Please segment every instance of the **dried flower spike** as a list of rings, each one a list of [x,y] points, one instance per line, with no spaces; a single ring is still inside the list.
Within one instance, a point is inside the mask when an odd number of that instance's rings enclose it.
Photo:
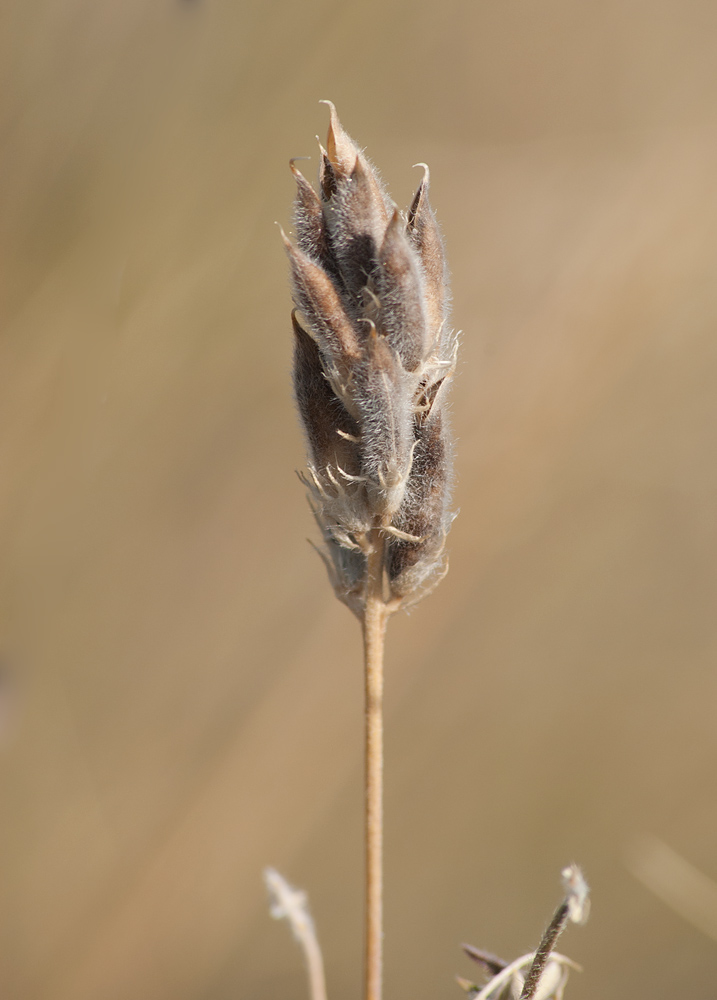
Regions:
[[[331,116],[326,150],[321,147],[318,195],[292,162],[291,167],[297,183],[295,210],[296,246],[285,239],[292,274],[295,394],[308,442],[309,462],[305,484],[328,550],[327,564],[337,595],[362,619],[366,607],[370,554],[376,551],[376,531],[382,536],[384,601],[389,608],[413,603],[432,588],[446,571],[445,540],[452,518],[448,508],[451,479],[451,450],[445,410],[446,391],[455,368],[456,337],[447,324],[448,294],[442,239],[428,199],[428,168],[405,217],[391,203],[373,166],[341,126],[333,104],[327,102]]]

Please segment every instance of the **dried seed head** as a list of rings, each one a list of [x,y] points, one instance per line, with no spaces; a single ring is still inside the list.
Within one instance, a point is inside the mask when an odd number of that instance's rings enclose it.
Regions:
[[[385,534],[386,598],[398,604],[412,604],[435,585],[446,571],[445,540],[452,518],[448,510],[452,457],[445,410],[446,392],[455,367],[456,338],[447,325],[447,271],[440,232],[428,200],[428,168],[405,219],[389,199],[373,166],[344,130],[331,103],[327,149],[321,146],[318,195],[291,161],[297,185],[294,218],[297,246],[284,239],[290,262],[293,302],[295,395],[309,445],[309,471],[304,480],[328,550],[327,564],[338,596],[360,616],[364,607],[369,534],[378,530]]]

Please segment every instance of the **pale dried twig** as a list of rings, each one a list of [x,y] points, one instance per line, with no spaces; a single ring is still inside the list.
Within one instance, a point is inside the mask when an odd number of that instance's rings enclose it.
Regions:
[[[306,960],[311,1000],[326,1000],[326,990],[323,960],[313,921],[309,912],[306,893],[292,887],[274,868],[267,868],[264,873],[265,881],[270,894],[270,913],[276,919],[287,919],[295,937],[301,946]]]

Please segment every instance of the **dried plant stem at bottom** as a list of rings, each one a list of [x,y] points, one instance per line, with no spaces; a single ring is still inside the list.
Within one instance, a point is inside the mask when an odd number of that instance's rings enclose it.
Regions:
[[[382,716],[384,640],[387,620],[393,609],[384,600],[384,570],[385,536],[381,529],[375,528],[370,532],[365,606],[363,616],[364,657],[365,661],[365,840],[366,862],[365,937],[365,1000],[381,1000],[383,927],[382,908],[383,774],[383,720]]]
[[[541,977],[550,958],[555,944],[562,932],[568,920],[569,908],[567,901],[558,907],[548,927],[544,933],[531,965],[519,1000],[532,1000],[537,990]]]
[[[293,933],[303,950],[307,966],[310,994],[310,1000],[327,1000],[323,960],[313,921],[310,914],[305,893],[292,887],[276,870],[270,868],[265,870],[264,877],[271,899],[271,913],[275,918],[288,920]]]
[[[311,1000],[327,1000],[325,977],[322,954],[315,933],[308,940],[301,942],[305,951],[309,981],[310,996]]]
[[[564,868],[561,874],[566,895],[563,901],[556,910],[551,921],[543,935],[528,972],[519,1000],[534,1000],[543,974],[553,954],[553,949],[568,921],[581,924],[587,920],[589,912],[589,889],[580,869],[574,864]],[[562,996],[562,987],[560,987],[560,996]]]

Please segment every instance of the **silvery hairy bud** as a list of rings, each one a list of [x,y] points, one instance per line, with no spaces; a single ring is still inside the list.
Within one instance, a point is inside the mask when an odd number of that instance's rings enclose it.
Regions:
[[[448,508],[451,479],[451,448],[445,412],[446,389],[454,372],[457,342],[447,323],[448,303],[447,275],[442,240],[428,197],[428,168],[406,216],[388,198],[374,167],[340,125],[334,106],[328,102],[331,115],[326,151],[321,146],[318,195],[291,161],[297,187],[294,218],[296,246],[284,239],[290,260],[293,300],[295,396],[308,441],[310,502],[328,548],[328,566],[337,595],[359,616],[363,613],[369,540],[378,530],[386,539],[384,558],[386,603],[413,604],[439,581],[446,571],[445,540],[452,518]]]

